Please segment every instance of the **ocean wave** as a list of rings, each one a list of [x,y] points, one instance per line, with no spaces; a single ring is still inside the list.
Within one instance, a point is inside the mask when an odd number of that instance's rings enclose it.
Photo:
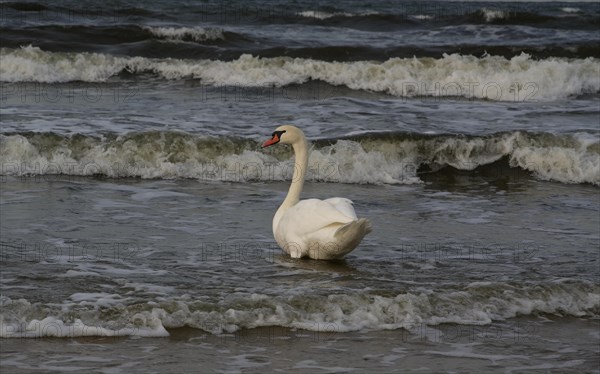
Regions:
[[[47,83],[80,81],[89,82],[104,82],[122,72],[133,74],[155,74],[164,79],[198,79],[209,85],[227,85],[251,87],[283,86],[317,80],[338,86],[345,86],[351,89],[378,92],[401,97],[430,96],[451,96],[506,101],[537,100],[553,100],[600,91],[600,77],[597,73],[599,64],[596,58],[577,59],[551,58],[536,60],[525,54],[508,59],[498,56],[475,57],[452,54],[439,59],[429,58],[392,58],[383,62],[360,61],[352,62],[331,62],[309,59],[283,57],[265,58],[243,55],[234,61],[202,60],[155,59],[140,57],[119,57],[97,53],[73,53],[47,52],[35,47],[30,46],[17,49],[0,49],[0,80],[6,82],[43,82]]]
[[[102,17],[113,17],[117,14],[122,15],[132,15],[136,16],[147,15],[164,16],[164,14],[158,14],[146,9],[130,7],[124,8],[115,8],[110,6],[105,9],[99,6],[91,8],[83,3],[81,7],[76,7],[77,3],[71,4],[63,2],[48,3],[48,2],[41,3],[28,1],[1,1],[0,5],[5,12],[8,8],[19,12],[42,12],[35,20],[56,20],[59,14],[67,14],[71,17],[75,15],[84,15],[86,19]]]
[[[68,14],[69,17],[95,21],[102,19],[109,22],[120,21],[138,21],[142,17],[154,23],[162,22],[166,19],[187,19],[187,26],[202,22],[215,23],[260,24],[285,23],[290,25],[311,23],[328,26],[372,30],[385,30],[402,29],[433,22],[443,25],[502,23],[518,25],[541,25],[563,29],[596,29],[598,21],[597,6],[580,3],[575,6],[560,3],[556,8],[545,6],[533,6],[514,2],[501,4],[490,2],[484,4],[480,2],[405,4],[390,4],[393,6],[382,6],[372,5],[367,8],[358,8],[354,6],[329,6],[325,4],[315,7],[304,7],[300,4],[293,6],[278,4],[256,4],[248,7],[238,4],[201,3],[195,4],[176,4],[169,6],[155,4],[143,9],[138,7],[100,6],[91,9],[85,5],[56,3],[23,1],[0,3],[4,11],[21,19],[29,15],[37,21],[55,22],[60,14]],[[578,17],[563,17],[577,13]]]
[[[374,11],[366,12],[355,13],[347,12],[340,12],[338,11],[330,12],[319,10],[306,10],[297,13],[297,15],[307,18],[312,18],[321,20],[325,20],[330,18],[339,17],[351,17],[351,18],[368,16],[379,15],[379,13]]]
[[[243,36],[235,33],[226,31],[222,28],[216,27],[174,27],[127,24],[113,25],[101,25],[72,24],[70,25],[53,24],[14,28],[3,28],[3,47],[19,48],[23,40],[35,40],[39,43],[43,41],[47,45],[63,46],[67,43],[84,44],[91,46],[98,46],[109,45],[116,47],[123,44],[131,47],[131,43],[148,42],[155,40],[162,40],[172,42],[191,42],[211,44],[224,43],[229,39],[233,41],[244,40]]]
[[[489,9],[485,8],[481,10],[481,12],[486,22],[489,22],[500,19],[505,19],[509,17],[509,12],[504,10],[494,9]]]
[[[203,42],[209,40],[224,40],[225,38],[223,29],[219,28],[186,27],[158,27],[144,26],[143,28],[152,34],[157,37],[166,39],[172,41],[188,41]]]
[[[298,15],[302,17],[319,19],[321,20],[334,17],[351,17],[356,16],[356,14],[345,12],[337,12],[331,13],[323,11],[313,10],[305,10],[307,11],[302,11],[297,13]]]
[[[0,152],[1,174],[17,176],[50,175],[106,176],[115,178],[130,177],[169,179],[186,178],[233,182],[289,180],[294,170],[290,150],[284,147],[262,152],[259,141],[232,137],[204,137],[181,132],[156,131],[97,137],[76,134],[68,136],[51,133],[0,134]],[[317,140],[312,147],[307,174],[309,180],[315,181],[370,184],[403,184],[420,183],[424,167],[434,171],[446,167],[462,170],[471,170],[506,159],[509,166],[529,172],[539,179],[569,183],[588,183],[600,185],[600,142],[592,135],[560,135],[514,131],[485,136],[429,135],[405,133],[365,134],[341,139]]]
[[[416,14],[418,15],[413,15],[412,18],[420,20],[430,20],[434,18],[432,15],[422,14]]]
[[[580,9],[575,7],[562,7],[561,10],[562,11],[566,13],[579,13],[580,11]]]
[[[534,11],[514,4],[496,5],[492,4],[483,7],[479,4],[463,4],[456,7],[450,6],[446,8],[437,4],[411,7],[399,7],[385,11],[372,11],[350,12],[339,9],[329,10],[305,10],[296,13],[299,20],[289,17],[285,20],[291,23],[312,21],[317,24],[338,27],[344,27],[368,30],[396,30],[409,28],[426,24],[444,25],[489,24],[504,24],[530,26],[543,26],[559,29],[595,29],[598,21],[598,16],[592,11],[584,15],[579,8],[571,7],[563,7],[559,9],[563,14],[557,14],[552,12]],[[572,14],[577,13],[582,16],[575,19],[565,19],[564,13]]]
[[[539,24],[546,23],[556,23],[560,21],[560,18],[547,14],[536,13],[508,8],[495,8],[487,7],[479,10],[479,11],[468,14],[466,18],[473,23],[495,23],[521,25],[539,26]],[[573,28],[581,27],[583,25],[573,25]]]
[[[432,22],[445,25],[478,24],[499,23],[521,25],[538,25],[543,23],[561,28],[577,29],[590,27],[598,18],[593,13],[586,15],[577,21],[565,23],[565,19],[559,15],[550,13],[534,12],[515,6],[508,5],[504,6],[497,6],[493,4],[480,8],[480,4],[475,4],[459,7],[441,8],[437,5],[427,5],[394,9],[387,12],[372,11],[350,12],[339,10],[306,10],[295,13],[300,17],[306,19],[312,19],[319,24],[366,29],[380,29],[383,22],[387,27],[398,28],[404,28],[419,24],[413,20]],[[573,7],[561,7],[561,11],[567,13],[579,13],[580,9]]]
[[[473,283],[458,291],[407,292],[395,294],[388,291],[381,293],[371,291],[325,295],[272,296],[260,294],[233,294],[214,302],[173,298],[156,301],[121,302],[115,305],[108,305],[98,297],[86,298],[76,294],[63,303],[55,304],[33,303],[24,299],[13,300],[6,297],[1,298],[0,338],[43,337],[110,336],[169,336],[167,329],[188,327],[216,334],[228,333],[265,326],[277,326],[332,333],[367,330],[413,329],[419,326],[444,324],[487,325],[493,321],[522,316],[545,314],[580,317],[598,317],[600,313],[600,291],[597,285],[585,281],[561,280],[545,284]]]

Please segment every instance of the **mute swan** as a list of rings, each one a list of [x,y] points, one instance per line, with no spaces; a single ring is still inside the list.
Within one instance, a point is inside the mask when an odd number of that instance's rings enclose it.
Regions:
[[[287,196],[275,214],[273,221],[273,231],[275,239],[279,246],[293,258],[309,257],[313,259],[327,260],[340,258],[355,249],[365,235],[372,231],[370,222],[364,218],[358,219],[351,201],[345,198],[336,197],[324,200],[315,199],[299,200],[300,195],[304,182],[308,164],[308,145],[303,132],[295,126],[289,125],[284,125],[277,128],[273,133],[271,138],[262,144],[263,148],[279,143],[292,145],[295,156],[295,166],[292,181]]]

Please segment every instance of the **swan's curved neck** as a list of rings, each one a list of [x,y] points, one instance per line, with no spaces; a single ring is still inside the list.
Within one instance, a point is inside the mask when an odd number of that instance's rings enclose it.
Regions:
[[[302,138],[301,140],[293,144],[293,148],[295,156],[293,177],[288,193],[279,210],[284,210],[294,205],[299,201],[307,170],[308,164],[308,145],[306,139]]]

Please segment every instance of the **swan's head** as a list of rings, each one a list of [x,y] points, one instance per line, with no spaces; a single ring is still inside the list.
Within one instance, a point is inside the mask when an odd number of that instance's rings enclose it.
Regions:
[[[294,126],[290,125],[282,125],[275,129],[273,133],[271,138],[267,140],[262,144],[262,148],[263,148],[279,143],[292,145],[298,142],[304,141],[305,137],[303,132],[298,128]]]

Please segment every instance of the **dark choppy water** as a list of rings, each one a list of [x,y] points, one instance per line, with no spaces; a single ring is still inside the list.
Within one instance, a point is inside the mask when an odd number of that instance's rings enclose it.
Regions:
[[[522,372],[528,370],[581,373],[597,371],[600,294],[598,265],[600,182],[598,25],[599,3],[393,2],[296,2],[291,5],[278,2],[108,2],[52,2],[2,2],[0,24],[1,135],[1,302],[2,368],[11,372],[83,370],[109,372],[261,372],[294,368],[300,372]],[[293,166],[288,149],[259,150],[259,144],[280,122],[301,126],[312,143],[305,197],[351,197],[359,216],[371,219],[375,231],[341,262],[296,261],[285,257],[271,236],[271,218],[286,193]]]

